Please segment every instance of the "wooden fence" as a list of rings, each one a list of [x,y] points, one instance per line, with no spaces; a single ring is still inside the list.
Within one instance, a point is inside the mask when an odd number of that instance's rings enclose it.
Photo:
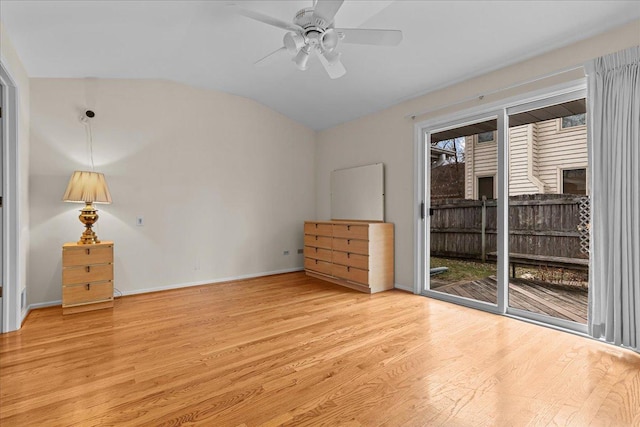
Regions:
[[[578,258],[587,259],[588,255],[581,251],[581,234],[585,228],[584,218],[581,222],[580,210],[581,196],[558,194],[536,194],[509,197],[509,252],[554,257]],[[471,259],[483,259],[489,254],[496,252],[497,235],[496,200],[481,201],[461,199],[455,200],[431,200],[432,213],[431,220],[431,254],[435,256],[455,257]]]

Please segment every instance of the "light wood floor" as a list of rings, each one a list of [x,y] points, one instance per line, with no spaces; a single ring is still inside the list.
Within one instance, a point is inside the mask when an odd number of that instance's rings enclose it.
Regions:
[[[257,279],[120,298],[113,309],[63,316],[59,307],[33,311],[19,332],[0,335],[0,424],[4,426],[167,426],[190,425],[217,426],[337,425],[346,426],[409,426],[640,425],[640,354],[561,332],[395,290],[369,296],[294,273]]]

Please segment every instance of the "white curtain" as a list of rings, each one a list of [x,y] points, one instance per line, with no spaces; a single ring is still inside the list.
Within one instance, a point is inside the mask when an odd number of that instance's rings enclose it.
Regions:
[[[591,170],[590,189],[592,209],[591,218],[591,269],[589,295],[589,332],[593,337],[640,351],[640,142],[640,45],[616,53],[598,58],[586,64],[588,79],[588,99],[589,151]]]

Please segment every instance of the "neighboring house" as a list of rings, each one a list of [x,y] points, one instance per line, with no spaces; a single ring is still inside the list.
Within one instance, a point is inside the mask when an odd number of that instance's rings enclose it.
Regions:
[[[509,190],[510,196],[526,194],[559,194],[563,193],[580,194],[587,194],[587,168],[588,164],[585,114],[571,116],[533,123],[510,128],[509,137]],[[465,199],[479,199],[485,196],[489,199],[497,198],[497,155],[496,132],[487,132],[465,137]]]

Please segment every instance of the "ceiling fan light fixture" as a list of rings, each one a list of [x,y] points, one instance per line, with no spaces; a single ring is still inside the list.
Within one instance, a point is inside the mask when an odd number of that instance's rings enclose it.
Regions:
[[[286,49],[293,54],[297,53],[305,44],[305,40],[303,36],[294,32],[289,32],[284,35],[283,42]]]
[[[293,60],[298,68],[299,70],[303,71],[307,69],[308,59],[309,61],[310,53],[309,46],[304,46],[298,53],[294,58]]]
[[[331,28],[324,32],[321,41],[321,45],[325,51],[330,51],[334,50],[337,45],[339,40],[339,36],[336,31]]]
[[[254,11],[233,6],[237,13],[246,17],[287,31],[283,38],[283,46],[255,62],[255,65],[261,65],[273,58],[288,53],[291,59],[300,70],[307,70],[309,58],[312,54],[317,55],[320,62],[331,79],[341,78],[347,72],[341,61],[341,54],[335,51],[341,43],[386,46],[396,46],[402,41],[402,32],[398,30],[356,28],[334,28],[335,17],[345,0],[313,0],[313,6],[299,10],[291,23]]]
[[[341,55],[342,54],[337,52],[331,51],[326,51],[321,54],[324,56],[327,61],[329,65],[333,65],[337,63],[340,59]]]

